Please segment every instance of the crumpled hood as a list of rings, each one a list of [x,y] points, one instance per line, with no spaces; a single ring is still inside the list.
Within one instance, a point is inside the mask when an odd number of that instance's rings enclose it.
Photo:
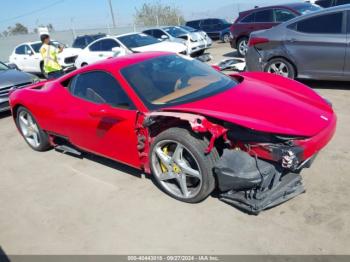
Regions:
[[[149,45],[136,48],[133,48],[134,51],[141,52],[158,51],[171,52],[178,53],[186,51],[187,49],[185,45],[178,43],[165,41],[155,44]]]
[[[179,111],[195,113],[219,119],[263,132],[311,137],[315,135],[328,126],[334,116],[332,108],[327,104],[325,100],[310,88],[302,84],[292,80],[271,74],[261,73],[243,73],[236,76],[242,80],[240,84],[230,89],[206,98],[197,101],[163,109],[164,110]]]
[[[23,72],[16,70],[3,70],[5,71],[0,71],[0,89],[3,88],[12,86],[16,85],[20,85],[24,83],[32,83],[33,81],[36,77],[33,75]]]

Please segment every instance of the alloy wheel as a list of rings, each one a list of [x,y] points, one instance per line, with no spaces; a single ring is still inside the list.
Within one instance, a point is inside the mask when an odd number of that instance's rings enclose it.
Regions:
[[[288,67],[285,63],[281,62],[275,62],[277,63],[272,63],[268,68],[267,72],[279,75],[286,77],[290,76],[289,75],[289,72]]]
[[[152,164],[155,175],[164,189],[171,194],[180,198],[186,199],[195,197],[200,192],[202,185],[202,175],[197,161],[191,152],[181,143],[171,140],[164,140],[155,145],[152,155]]]
[[[37,125],[32,117],[28,112],[24,111],[21,111],[19,115],[19,126],[22,133],[25,139],[29,144],[35,148],[37,148],[41,145],[39,129]]]
[[[242,54],[244,56],[245,56],[248,50],[248,40],[244,40],[239,43],[239,48],[238,46],[239,50],[240,54]]]
[[[223,38],[223,39],[225,43],[229,43],[230,39],[230,35],[229,34],[225,34]]]

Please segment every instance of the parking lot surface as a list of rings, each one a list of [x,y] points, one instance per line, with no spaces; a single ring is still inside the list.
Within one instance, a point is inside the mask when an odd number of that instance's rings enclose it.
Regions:
[[[311,168],[304,170],[303,176],[307,192],[282,205],[262,213],[258,216],[249,216],[212,197],[200,204],[192,205],[176,201],[163,193],[148,179],[141,179],[139,172],[114,162],[89,155],[82,159],[59,153],[53,150],[45,153],[33,152],[19,135],[9,114],[0,114],[0,245],[6,254],[180,254],[350,254],[350,152],[350,141],[349,137],[350,123],[350,83],[324,82],[309,81],[305,83],[333,102],[338,118],[338,128],[335,136],[329,145],[321,152]],[[235,55],[227,44],[216,44],[211,50],[215,62]]]

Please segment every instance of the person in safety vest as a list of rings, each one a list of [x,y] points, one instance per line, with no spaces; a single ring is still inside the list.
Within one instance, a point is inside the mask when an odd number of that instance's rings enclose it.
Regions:
[[[63,75],[63,71],[61,66],[58,62],[58,58],[57,57],[58,53],[62,52],[63,51],[63,47],[61,47],[57,48],[50,43],[50,36],[46,34],[42,34],[40,38],[41,38],[42,45],[40,49],[40,52],[44,62],[44,71],[46,74],[48,79],[54,79],[58,78]]]

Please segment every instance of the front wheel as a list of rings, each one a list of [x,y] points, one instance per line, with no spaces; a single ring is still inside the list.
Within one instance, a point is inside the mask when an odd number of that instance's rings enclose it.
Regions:
[[[293,65],[285,59],[281,58],[275,58],[277,59],[273,59],[266,65],[265,70],[265,72],[270,73],[276,74],[281,76],[286,77],[293,79],[297,76],[296,75],[295,70]]]
[[[22,135],[29,146],[33,149],[37,151],[45,151],[50,150],[51,146],[49,142],[49,138],[47,134],[42,130],[33,116],[26,108],[22,107],[20,107],[17,112],[16,123]]]
[[[208,197],[215,187],[215,179],[213,173],[213,169],[215,162],[218,158],[218,154],[215,148],[211,153],[205,155],[205,150],[208,145],[208,140],[194,137],[188,130],[177,128],[172,128],[163,132],[155,138],[151,148],[150,164],[153,175],[158,184],[165,193],[178,200],[189,203],[197,203]]]

